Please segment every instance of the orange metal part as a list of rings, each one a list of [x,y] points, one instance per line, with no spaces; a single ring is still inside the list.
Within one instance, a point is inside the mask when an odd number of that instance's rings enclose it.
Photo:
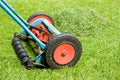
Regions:
[[[54,59],[57,63],[62,65],[70,63],[74,58],[75,56],[75,49],[73,45],[68,43],[64,43],[60,45],[55,49],[54,55]]]
[[[45,25],[41,23],[42,24],[40,24],[35,27],[31,27],[30,29],[35,36],[40,40],[45,43],[48,43],[49,39],[53,37],[52,35],[45,26]]]

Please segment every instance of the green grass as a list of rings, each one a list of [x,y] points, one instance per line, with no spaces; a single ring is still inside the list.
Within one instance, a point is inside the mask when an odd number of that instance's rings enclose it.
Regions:
[[[74,35],[82,42],[83,50],[83,54],[81,60],[73,67],[54,70],[48,69],[40,69],[36,68],[31,70],[27,70],[24,66],[21,65],[21,63],[17,57],[11,44],[11,40],[13,37],[14,32],[20,32],[21,28],[1,9],[0,10],[0,80],[120,80],[120,21],[120,4],[119,6],[120,0],[74,0],[22,0],[7,0],[26,20],[28,19],[30,15],[36,12],[44,12],[52,16],[55,22],[56,26],[58,30],[64,33],[69,33]],[[29,54],[34,57],[30,50]],[[29,50],[28,46],[25,47]]]

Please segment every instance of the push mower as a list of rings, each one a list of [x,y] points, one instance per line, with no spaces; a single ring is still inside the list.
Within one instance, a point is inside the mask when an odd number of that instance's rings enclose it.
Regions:
[[[20,25],[20,28],[21,26],[23,30],[19,33],[21,34],[14,33],[14,38],[12,40],[13,49],[14,48],[21,61],[28,69],[36,65],[45,67],[49,67],[53,69],[57,68],[61,68],[65,66],[73,66],[77,63],[81,56],[82,52],[82,46],[80,42],[77,38],[70,34],[63,34],[56,29],[54,23],[53,19],[49,16],[47,14],[41,13],[36,13],[31,16],[27,21],[22,18],[8,3],[6,0],[0,0],[0,7]],[[29,57],[24,47],[23,46],[21,41],[29,42],[29,40],[33,42],[37,47],[38,53],[35,59],[31,59],[31,57]]]

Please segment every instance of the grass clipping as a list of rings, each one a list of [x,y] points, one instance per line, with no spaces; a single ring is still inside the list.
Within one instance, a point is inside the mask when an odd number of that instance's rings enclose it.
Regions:
[[[64,31],[63,33],[68,32],[66,33],[71,33],[77,36],[88,36],[92,35],[97,32],[101,31],[103,29],[107,28],[111,26],[111,23],[106,17],[102,16],[95,11],[96,10],[90,9],[64,9],[58,12],[59,13],[54,14],[54,18],[56,22],[55,22],[58,27],[59,30]]]

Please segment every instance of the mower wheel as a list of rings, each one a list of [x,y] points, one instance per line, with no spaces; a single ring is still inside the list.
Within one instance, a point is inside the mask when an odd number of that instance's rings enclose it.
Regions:
[[[30,28],[31,32],[40,40],[45,43],[48,43],[49,39],[51,39],[53,37],[53,33],[49,30],[48,29],[45,24],[41,23],[41,20],[39,19],[45,19],[51,24],[54,26],[54,23],[52,18],[46,14],[44,13],[37,13],[33,14],[28,20],[28,24],[29,22],[32,26]],[[33,28],[33,26],[34,26],[34,27]]]
[[[27,21],[28,23],[33,24],[33,22],[35,22],[37,20],[42,18],[48,20],[53,26],[54,24],[54,22],[52,18],[48,15],[44,13],[39,13],[41,12],[37,13],[36,13],[31,16]],[[37,23],[37,25],[38,25],[38,24]]]
[[[57,68],[61,68],[65,66],[73,66],[77,63],[81,56],[82,52],[82,46],[79,40],[72,35],[68,34],[62,34],[58,35],[52,38],[48,43],[45,51],[45,55],[46,61],[49,67],[53,69]]]

